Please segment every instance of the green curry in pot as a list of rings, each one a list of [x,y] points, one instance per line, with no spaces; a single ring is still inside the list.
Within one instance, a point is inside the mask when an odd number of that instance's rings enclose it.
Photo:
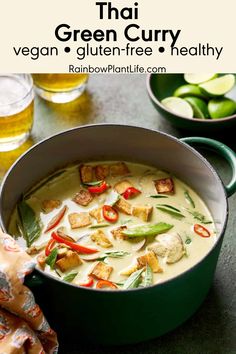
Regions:
[[[28,192],[17,205],[10,222],[9,232],[17,237],[19,242],[37,262],[37,267],[61,280],[80,286],[101,289],[111,289],[118,290],[144,287],[163,282],[187,270],[205,256],[216,241],[214,222],[208,208],[196,192],[177,178],[164,171],[144,165],[125,162],[98,162],[96,163],[86,163],[64,169],[47,178]]]

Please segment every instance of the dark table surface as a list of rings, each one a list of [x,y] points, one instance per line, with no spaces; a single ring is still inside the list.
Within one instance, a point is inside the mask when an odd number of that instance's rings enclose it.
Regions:
[[[71,343],[71,349],[66,343],[61,343],[60,353],[67,354],[77,353],[84,354],[142,354],[236,354],[236,348],[236,221],[235,208],[236,204],[236,194],[229,199],[230,214],[228,224],[213,284],[205,301],[193,317],[176,330],[160,338],[136,345],[121,347],[93,347],[89,345],[79,345],[79,333],[77,343]],[[0,153],[0,178],[18,156],[33,144],[50,135],[66,129],[86,124],[103,123],[111,123],[130,124],[163,131],[179,137],[186,136],[195,136],[194,132],[190,133],[177,130],[160,117],[150,102],[146,92],[145,75],[94,75],[90,77],[87,91],[77,100],[68,104],[60,105],[49,103],[37,98],[35,102],[35,122],[31,138],[20,148],[12,152]],[[215,155],[206,151],[202,151],[219,173],[226,183],[230,177],[229,167],[222,159]],[[222,132],[213,137],[225,142],[236,151],[236,142],[234,132]]]

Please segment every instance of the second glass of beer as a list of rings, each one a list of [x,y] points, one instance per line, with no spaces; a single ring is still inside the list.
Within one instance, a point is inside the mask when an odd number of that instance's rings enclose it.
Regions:
[[[80,96],[84,92],[88,78],[88,74],[32,74],[34,81],[36,91],[39,96],[49,101],[56,103],[66,103],[74,100]]]

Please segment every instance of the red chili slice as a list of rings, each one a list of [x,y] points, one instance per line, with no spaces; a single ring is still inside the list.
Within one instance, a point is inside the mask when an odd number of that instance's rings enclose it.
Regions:
[[[114,223],[115,222],[118,220],[118,213],[114,208],[109,205],[104,205],[103,208],[103,215],[104,219],[105,219],[110,222]]]
[[[78,285],[85,287],[92,287],[94,283],[94,279],[90,276],[89,275],[88,280],[86,283],[79,283]]]
[[[52,236],[53,239],[59,243],[62,243],[67,245],[72,249],[78,252],[86,254],[90,254],[98,252],[98,250],[96,249],[89,248],[78,244],[67,240],[60,236],[55,232],[53,232],[51,236]]]
[[[51,220],[47,226],[45,231],[44,232],[46,233],[50,231],[58,225],[64,216],[67,210],[67,206],[64,206],[55,217],[54,216],[52,220]]]
[[[105,182],[107,181],[103,181],[99,186],[90,186],[88,187],[88,191],[93,194],[100,194],[106,191],[109,187],[107,183]]]
[[[199,224],[195,224],[194,227],[194,232],[200,236],[204,238],[210,237],[211,236],[210,231],[203,226]]]
[[[137,189],[133,187],[129,187],[129,189],[128,187],[122,195],[126,200],[129,199],[133,198],[142,192]]]
[[[52,250],[52,249],[56,242],[54,239],[50,239],[45,249],[45,255],[48,257]]]
[[[97,290],[98,289],[107,288],[117,289],[118,287],[113,283],[109,281],[105,280],[99,280],[96,285]]]

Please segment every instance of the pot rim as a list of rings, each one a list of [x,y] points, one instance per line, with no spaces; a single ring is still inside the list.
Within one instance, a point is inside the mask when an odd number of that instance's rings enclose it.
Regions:
[[[224,222],[222,226],[222,230],[219,234],[215,243],[210,249],[206,255],[196,263],[186,270],[178,275],[164,281],[160,283],[154,284],[148,287],[140,288],[129,289],[109,290],[109,293],[119,293],[123,294],[130,291],[134,292],[139,291],[148,291],[155,287],[160,287],[164,286],[170,282],[179,279],[186,274],[197,268],[215,249],[218,245],[223,239],[227,225],[229,209],[228,200],[224,186],[223,182],[218,174],[208,161],[196,150],[192,147],[186,143],[171,135],[157,130],[133,125],[128,125],[112,123],[102,123],[100,124],[90,124],[77,127],[66,130],[52,135],[42,140],[34,145],[21,155],[14,163],[8,171],[4,177],[1,185],[0,192],[0,227],[3,231],[7,233],[2,217],[1,207],[2,203],[2,193],[5,184],[9,176],[14,169],[16,165],[20,163],[32,150],[40,147],[40,145],[46,142],[59,136],[62,136],[74,131],[85,129],[95,128],[100,127],[119,127],[136,129],[145,131],[149,131],[166,136],[167,138],[176,142],[188,149],[204,163],[208,169],[210,169],[213,174],[218,181],[222,188],[224,193],[226,204],[226,214]],[[39,269],[35,268],[34,271],[37,271],[41,275],[48,277],[49,279],[57,282],[58,281],[68,286],[80,289],[86,291],[91,291],[97,293],[107,293],[108,291],[104,289],[88,288],[72,284],[56,278],[49,274]]]
[[[194,122],[200,122],[203,124],[218,124],[222,121],[223,122],[231,120],[236,119],[236,114],[222,118],[216,119],[207,119],[195,118],[191,118],[185,117],[174,112],[168,109],[164,106],[161,103],[157,97],[155,96],[151,87],[151,79],[153,75],[158,75],[156,74],[147,74],[146,82],[146,86],[149,96],[153,102],[159,106],[160,108],[173,115],[181,119],[185,120],[194,124]],[[160,75],[164,75],[166,74],[162,74]]]

